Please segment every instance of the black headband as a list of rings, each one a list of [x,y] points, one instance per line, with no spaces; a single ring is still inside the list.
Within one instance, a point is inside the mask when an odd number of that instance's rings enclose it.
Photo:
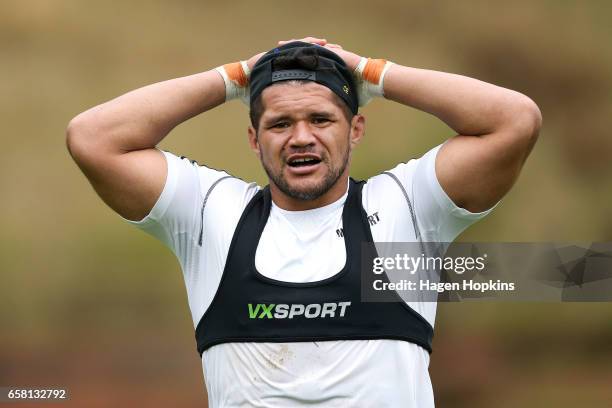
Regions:
[[[354,115],[358,112],[358,97],[352,75],[342,58],[335,53],[321,46],[304,42],[296,41],[281,46],[270,51],[263,55],[254,66],[250,75],[250,104],[257,98],[265,88],[278,81],[293,80],[309,80],[320,84],[328,88],[341,98],[348,106]],[[316,55],[317,65],[312,69],[275,69],[274,61],[279,57],[287,57],[295,54],[300,49],[307,49],[309,55]]]

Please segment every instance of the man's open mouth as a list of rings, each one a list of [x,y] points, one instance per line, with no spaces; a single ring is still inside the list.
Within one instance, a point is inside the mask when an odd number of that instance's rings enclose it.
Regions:
[[[292,159],[288,161],[288,165],[295,168],[315,165],[321,162],[321,160],[317,158],[314,158],[308,157],[306,158],[298,158]]]

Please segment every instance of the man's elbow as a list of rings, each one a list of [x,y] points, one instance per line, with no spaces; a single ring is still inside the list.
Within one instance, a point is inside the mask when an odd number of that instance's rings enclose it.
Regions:
[[[504,119],[497,133],[501,138],[500,140],[505,140],[504,147],[504,151],[507,157],[522,163],[524,163],[537,141],[542,124],[542,116],[539,108],[533,100],[526,96],[520,93],[512,91],[512,95],[504,109]]]
[[[84,137],[84,126],[81,118],[80,120],[80,115],[72,119],[68,124],[66,131],[66,146],[71,156],[75,159],[80,150],[80,146]]]
[[[539,135],[540,130],[542,126],[542,115],[540,110],[536,103],[530,98],[522,94],[518,94],[517,99],[514,105],[512,119],[512,124],[513,132],[517,138],[525,142],[531,147],[536,141]]]
[[[69,123],[66,130],[66,146],[73,159],[78,163],[85,160],[92,155],[96,151],[95,142],[96,126],[91,117],[90,118],[86,111],[73,118]]]

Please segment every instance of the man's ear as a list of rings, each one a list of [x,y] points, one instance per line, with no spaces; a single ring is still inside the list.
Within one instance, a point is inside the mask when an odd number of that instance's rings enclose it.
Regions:
[[[351,120],[351,147],[353,148],[357,146],[365,134],[365,117],[360,114],[355,114]]]
[[[249,126],[248,129],[248,134],[249,144],[252,150],[256,153],[257,157],[260,157],[260,152],[258,139],[257,135],[257,131],[251,126]]]

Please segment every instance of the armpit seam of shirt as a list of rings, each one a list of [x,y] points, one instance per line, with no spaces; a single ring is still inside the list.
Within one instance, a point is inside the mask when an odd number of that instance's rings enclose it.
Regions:
[[[207,202],[210,196],[217,185],[223,181],[228,179],[235,178],[231,175],[227,175],[219,178],[211,185],[206,193],[202,198],[200,217],[199,223],[195,224],[200,226],[198,238],[197,243],[199,246],[203,246],[204,222],[204,213]]]

